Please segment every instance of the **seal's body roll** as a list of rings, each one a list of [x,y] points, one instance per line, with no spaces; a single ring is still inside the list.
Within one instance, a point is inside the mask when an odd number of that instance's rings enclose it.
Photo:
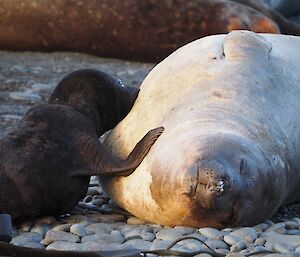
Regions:
[[[232,30],[241,29],[251,30],[256,32],[277,33],[296,33],[300,36],[300,28],[286,32],[288,28],[283,18],[274,20],[272,14],[276,12],[266,7],[262,8],[259,2],[253,10],[252,5],[247,6],[248,2],[255,0],[245,0],[239,3],[228,0],[142,0],[87,0],[83,1],[75,0],[56,0],[46,1],[24,0],[0,0],[0,48],[11,50],[64,51],[76,51],[90,53],[102,56],[115,57],[135,60],[152,61],[161,60],[177,48],[193,40],[206,36],[215,34],[226,33]],[[262,9],[267,11],[261,12]]]
[[[142,160],[164,129],[158,128],[150,131],[136,146],[126,159],[119,159],[106,150],[99,141],[97,137],[112,128],[128,114],[138,94],[138,89],[126,86],[119,80],[97,70],[83,69],[71,73],[62,79],[51,96],[48,103],[35,106],[28,111],[16,129],[0,140],[0,213],[9,213],[15,221],[19,221],[30,218],[34,218],[40,215],[57,215],[66,213],[85,195],[91,175],[127,175],[133,172]]]
[[[198,227],[209,226],[219,227],[253,225],[272,215],[280,205],[300,200],[300,161],[300,118],[299,114],[300,82],[300,38],[291,36],[260,34],[244,31],[235,31],[225,35],[210,36],[193,42],[177,50],[154,68],[142,83],[139,95],[130,113],[110,134],[105,142],[116,156],[123,157],[130,152],[134,145],[150,127],[164,126],[166,130],[134,173],[127,177],[113,177],[102,180],[105,189],[119,205],[140,218],[148,221],[172,226],[177,225],[185,225]],[[139,120],[138,126],[134,121]]]

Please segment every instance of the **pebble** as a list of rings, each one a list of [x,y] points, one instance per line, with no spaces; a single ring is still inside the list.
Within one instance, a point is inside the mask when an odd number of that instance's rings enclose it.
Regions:
[[[127,220],[127,224],[134,225],[143,225],[147,224],[147,221],[142,220],[136,217],[129,217]]]
[[[279,223],[277,223],[271,226],[264,231],[267,232],[273,232],[271,231],[281,234],[285,234],[286,232],[285,223],[281,222]]]
[[[211,239],[207,239],[205,242],[205,244],[206,244],[210,247],[214,249],[228,249],[228,246],[224,241]]]
[[[25,243],[24,247],[32,248],[41,249],[45,249],[45,246],[42,244],[38,242],[30,242],[26,244]]]
[[[81,242],[84,243],[91,241],[103,244],[112,243],[118,243],[120,244],[124,242],[124,238],[119,231],[115,230],[110,233],[111,234],[103,233],[97,234],[85,236],[86,237],[82,237]]]
[[[18,246],[24,246],[29,243],[32,242],[39,242],[44,238],[41,235],[41,234],[33,232],[26,232],[22,234],[15,237],[11,240],[11,243]]]
[[[47,232],[48,231],[53,228],[52,227],[52,226],[48,224],[43,224],[43,223],[41,224],[37,224],[32,227],[30,231],[33,232],[39,233],[40,234],[44,237]]]
[[[294,251],[294,249],[288,245],[283,243],[275,243],[273,247],[273,249],[277,252],[282,253],[286,253]]]
[[[227,257],[244,257],[244,255],[239,253],[230,253],[225,256]]]
[[[242,240],[235,244],[230,247],[230,252],[238,252],[247,248],[245,241]]]
[[[135,239],[127,241],[123,244],[127,246],[131,246],[138,249],[145,250],[145,251],[150,250],[152,243],[141,239]]]
[[[224,237],[224,241],[229,245],[233,245],[237,243],[242,239],[236,236],[232,235],[228,234],[230,235],[225,235]]]
[[[43,91],[47,92],[51,91],[53,87],[52,86],[52,85],[41,83],[34,83],[31,87],[33,91]]]
[[[265,238],[258,238],[254,241],[253,245],[256,246],[263,246],[265,244],[266,240]]]
[[[69,242],[63,241],[56,241],[50,244],[46,247],[46,250],[50,250],[73,251],[81,251],[82,246],[80,245],[82,244]]]
[[[70,223],[66,224],[64,224],[58,225],[52,228],[52,230],[55,230],[68,232],[70,231],[70,227],[73,225]]]
[[[168,229],[162,229],[156,234],[156,238],[159,239],[173,241],[178,239],[182,237],[184,234],[182,230]]]
[[[112,230],[112,226],[110,224],[102,223],[93,223],[85,227],[86,232],[89,234],[108,233],[110,233]]]
[[[11,98],[15,100],[21,100],[28,101],[36,103],[36,102],[40,102],[42,99],[43,98],[39,95],[34,93],[24,92],[12,92],[9,94],[10,98]]]
[[[66,231],[53,230],[49,230],[46,234],[44,239],[40,242],[43,243],[41,244],[48,245],[56,241],[64,241],[71,242],[75,243],[80,241],[79,237],[70,233],[64,232]]]
[[[269,225],[265,223],[260,223],[258,224],[254,226],[253,225],[253,229],[254,229],[258,232],[262,232],[269,227]]]
[[[265,238],[266,240],[265,246],[269,249],[273,249],[273,245],[274,245],[277,243],[281,244],[283,242],[292,248],[296,248],[296,247],[300,246],[300,236],[296,235],[283,235],[273,232],[266,232],[261,234],[261,237]]]
[[[244,227],[239,229],[238,229],[234,231],[229,234],[230,236],[234,236],[244,240],[247,242],[252,243],[257,239],[257,234],[256,230],[250,227]]]
[[[85,228],[82,224],[78,223],[80,224],[74,224],[70,227],[70,231],[71,233],[76,235],[80,237],[83,237],[87,235],[87,233]]]
[[[203,235],[208,238],[213,239],[218,239],[218,238],[221,233],[221,231],[217,229],[208,227],[204,227],[206,228],[200,228],[198,231]]]

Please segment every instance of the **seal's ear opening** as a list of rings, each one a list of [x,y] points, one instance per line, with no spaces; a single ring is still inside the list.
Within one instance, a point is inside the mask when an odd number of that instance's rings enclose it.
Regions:
[[[100,175],[105,176],[114,175],[127,176],[131,174],[140,164],[149,151],[152,146],[165,129],[162,127],[158,127],[158,128],[151,130],[137,143],[135,147],[126,159],[122,160],[114,156],[108,151],[104,147],[99,141],[98,138],[85,134],[82,134],[78,136],[75,144],[86,165],[88,166],[89,170],[80,170],[74,171],[72,175],[77,176],[87,176]]]

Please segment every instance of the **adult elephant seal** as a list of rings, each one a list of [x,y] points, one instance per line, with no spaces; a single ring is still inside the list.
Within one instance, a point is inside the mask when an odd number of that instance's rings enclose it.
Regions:
[[[128,175],[138,166],[157,138],[162,132],[162,128],[151,130],[136,146],[127,158],[122,159],[116,158],[107,151],[98,140],[98,136],[114,127],[118,122],[124,118],[131,108],[138,94],[138,89],[125,86],[118,80],[111,77],[104,73],[94,70],[79,70],[65,77],[58,85],[50,98],[49,103],[35,106],[26,113],[18,128],[0,141],[0,213],[9,213],[17,221],[42,215],[58,215],[68,211],[86,194],[90,175]]]
[[[91,0],[87,1],[73,0],[56,0],[48,1],[26,0],[0,0],[0,49],[21,50],[54,51],[58,50],[69,51],[77,51],[104,56],[147,61],[156,61],[161,60],[177,48],[195,39],[214,34],[226,33],[232,30],[241,29],[251,30],[257,32],[284,33],[300,35],[300,28],[287,21],[273,10],[255,0],[245,0],[240,3],[228,0],[123,0]],[[253,8],[252,1],[256,1],[257,8]]]
[[[125,157],[148,130],[153,127],[163,126],[165,131],[136,170],[129,177],[110,177],[102,180],[104,188],[118,204],[141,219],[170,226],[183,225],[198,227],[208,226],[217,227],[253,225],[272,215],[281,205],[300,200],[300,161],[300,135],[298,129],[300,125],[299,107],[300,87],[300,38],[291,36],[260,34],[244,31],[235,31],[225,35],[218,35],[204,38],[193,42],[179,49],[159,64],[151,71],[142,84],[140,93],[132,109],[126,118],[114,128],[105,143],[119,159]]]

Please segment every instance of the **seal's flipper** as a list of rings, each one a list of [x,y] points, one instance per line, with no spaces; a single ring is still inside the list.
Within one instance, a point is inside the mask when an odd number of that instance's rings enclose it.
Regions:
[[[158,128],[151,130],[138,142],[133,150],[125,160],[122,160],[115,157],[109,152],[107,151],[97,138],[91,136],[86,134],[82,134],[77,137],[76,144],[78,149],[84,161],[90,169],[88,172],[84,170],[79,170],[73,173],[73,175],[81,175],[85,176],[100,175],[128,175],[132,173],[136,167],[138,167],[152,146],[165,129],[162,127],[158,127]]]

